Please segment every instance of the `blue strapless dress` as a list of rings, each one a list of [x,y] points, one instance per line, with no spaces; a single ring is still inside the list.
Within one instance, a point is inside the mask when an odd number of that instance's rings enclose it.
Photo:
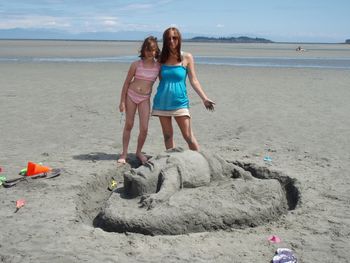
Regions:
[[[170,111],[179,109],[184,108],[189,108],[189,101],[186,87],[187,69],[181,65],[162,65],[160,73],[161,79],[157,89],[157,91],[153,100],[153,110]]]

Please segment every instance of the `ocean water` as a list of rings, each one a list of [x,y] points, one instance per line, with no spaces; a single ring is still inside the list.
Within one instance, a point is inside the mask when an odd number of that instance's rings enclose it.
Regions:
[[[191,44],[186,43],[186,47],[194,56],[196,64],[215,65],[220,65],[238,67],[269,67],[292,68],[344,69],[350,69],[350,45],[309,45],[306,52],[296,52],[293,44],[274,44],[270,45],[258,44],[253,45],[247,44],[234,45],[226,44],[199,43]],[[124,42],[113,42],[55,41],[0,41],[0,63],[131,63],[139,58],[135,55],[128,55],[137,52],[138,43],[131,42],[129,46]]]
[[[302,58],[280,57],[237,57],[195,56],[195,60],[197,64],[217,65],[221,65],[241,67],[271,67],[294,68],[314,68],[337,69],[350,69],[350,59],[344,58],[345,59],[337,58]],[[37,57],[0,57],[0,62],[34,62],[39,63],[50,62],[61,63],[59,62],[72,63],[130,63],[138,59],[137,56],[116,56],[114,57]]]
[[[196,60],[198,64],[203,64],[224,65],[233,66],[256,67],[272,67],[295,68],[315,68],[338,69],[350,69],[350,59],[320,58],[304,58],[282,57],[198,57]]]

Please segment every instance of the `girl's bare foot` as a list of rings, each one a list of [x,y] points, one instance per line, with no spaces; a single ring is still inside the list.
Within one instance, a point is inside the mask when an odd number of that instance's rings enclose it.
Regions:
[[[146,156],[141,153],[137,153],[136,155],[141,162],[143,164],[147,163],[148,160]]]
[[[126,164],[126,155],[122,154],[120,154],[118,161],[117,159],[117,164],[121,165],[122,164]]]

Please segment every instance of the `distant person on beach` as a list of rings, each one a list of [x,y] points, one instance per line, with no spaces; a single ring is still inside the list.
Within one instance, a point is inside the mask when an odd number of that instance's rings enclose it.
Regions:
[[[174,118],[181,131],[183,137],[191,150],[199,150],[199,145],[192,131],[190,114],[189,109],[189,100],[187,95],[186,82],[187,75],[193,88],[202,100],[205,107],[210,111],[214,110],[214,102],[208,98],[196,76],[195,67],[193,56],[189,53],[181,52],[181,34],[177,28],[169,27],[163,34],[163,45],[160,57],[161,68],[160,71],[160,81],[153,103],[152,115],[160,117],[159,118],[164,138],[165,148],[168,149],[175,147],[173,136],[173,132],[172,119]]]
[[[121,164],[126,163],[131,132],[132,128],[133,128],[136,111],[138,111],[140,124],[139,125],[139,132],[136,153],[137,158],[143,163],[147,163],[147,158],[141,151],[147,136],[150,113],[150,98],[153,85],[159,75],[160,65],[157,61],[160,51],[155,37],[151,36],[145,39],[140,50],[139,60],[133,62],[130,67],[122,89],[121,94],[119,109],[121,113],[125,113],[125,122],[122,139],[123,147],[122,153],[121,153],[117,162]]]
[[[300,51],[298,52],[302,51],[305,51],[305,49],[300,46],[299,45],[296,49],[296,51]]]

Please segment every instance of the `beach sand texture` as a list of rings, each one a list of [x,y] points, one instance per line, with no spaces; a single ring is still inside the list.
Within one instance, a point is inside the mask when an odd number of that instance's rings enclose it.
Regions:
[[[122,123],[117,109],[122,85],[129,67],[129,63],[100,63],[0,61],[0,165],[3,170],[0,174],[10,178],[17,177],[19,170],[25,167],[28,161],[41,162],[46,165],[64,169],[58,178],[23,181],[13,188],[0,188],[1,210],[0,261],[5,262],[270,262],[277,247],[288,247],[294,251],[300,262],[350,262],[350,224],[350,138],[350,71],[346,69],[255,67],[243,67],[216,65],[197,65],[197,74],[208,96],[216,102],[216,112],[207,112],[193,90],[189,89],[193,129],[201,147],[217,153],[227,160],[236,160],[268,167],[296,179],[300,197],[297,207],[277,220],[255,227],[178,235],[148,236],[132,233],[111,233],[93,227],[92,222],[111,193],[106,189],[112,176],[119,178],[131,166],[117,167],[116,160],[121,150]],[[0,41],[0,57],[92,57],[126,55],[135,56],[140,43],[110,42]],[[274,56],[337,57],[350,58],[350,47],[343,45],[304,45],[308,52],[296,53],[294,44],[250,45],[237,45],[185,43],[183,49],[199,55],[234,56]],[[148,138],[143,150],[152,157],[164,150],[161,130],[158,119],[151,118]],[[137,120],[130,146],[130,154],[136,148]],[[271,235],[278,235],[283,241],[278,244],[271,244],[266,239]],[[177,146],[186,147],[177,127],[175,139]],[[15,213],[16,200],[25,198],[26,204]],[[266,156],[271,157],[271,162],[263,161]]]

